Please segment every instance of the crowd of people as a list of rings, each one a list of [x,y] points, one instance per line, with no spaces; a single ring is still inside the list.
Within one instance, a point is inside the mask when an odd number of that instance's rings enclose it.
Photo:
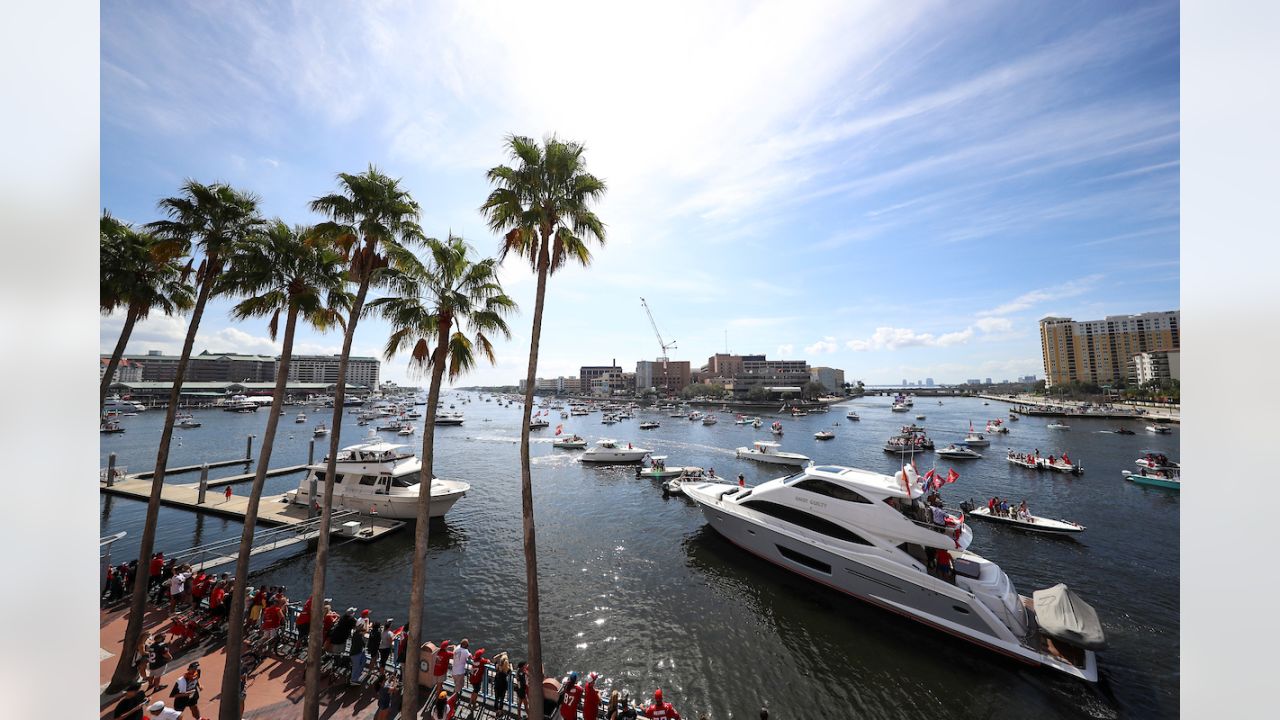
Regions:
[[[310,597],[300,604],[290,602],[285,586],[259,586],[246,592],[245,637],[241,674],[241,698],[256,667],[267,655],[298,656],[304,653],[312,622],[321,622],[326,676],[353,686],[367,686],[377,691],[377,720],[391,718],[399,704],[408,629],[389,618],[379,621],[371,617],[371,610],[348,607],[340,614],[327,597],[318,612],[313,612]],[[214,574],[168,559],[158,551],[149,564],[149,598],[153,605],[169,609],[170,623],[161,629],[146,634],[132,652],[138,676],[118,702],[112,717],[133,720],[156,718],[176,720],[189,711],[194,720],[200,720],[200,664],[192,661],[170,689],[166,702],[159,693],[167,687],[162,681],[175,657],[206,636],[223,634],[229,615],[229,594],[236,580],[226,573]],[[473,651],[469,639],[450,641],[423,644],[424,667],[431,667],[424,719],[452,720],[463,705],[473,711],[480,703],[492,705],[495,718],[530,718],[528,662],[513,662],[505,651],[490,657],[484,647]],[[682,718],[658,688],[649,701],[633,701],[629,691],[598,687],[599,674],[592,672],[582,680],[575,671],[558,680],[548,680],[543,699],[543,717],[564,720],[631,720],[635,718]],[[106,606],[122,602],[132,594],[137,561],[108,568],[102,599]]]

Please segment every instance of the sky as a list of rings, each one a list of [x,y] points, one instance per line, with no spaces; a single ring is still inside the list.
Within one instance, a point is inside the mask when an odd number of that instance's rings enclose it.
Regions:
[[[264,214],[294,223],[318,222],[306,203],[336,190],[335,173],[364,171],[370,163],[400,180],[421,205],[426,235],[461,234],[484,256],[499,248],[478,210],[490,190],[484,171],[506,161],[504,137],[556,135],[585,145],[588,170],[607,181],[608,193],[596,208],[608,231],[589,268],[566,268],[548,281],[538,376],[576,375],[580,365],[634,364],[662,354],[639,298],[646,298],[672,357],[701,365],[715,352],[754,353],[839,368],[868,384],[1043,376],[1037,320],[1048,315],[1095,319],[1108,315],[1179,309],[1179,18],[1177,2],[979,2],[643,3],[221,3],[121,1],[102,5],[101,51],[101,205],[117,217],[138,224],[158,219],[156,201],[176,193],[184,179],[226,182],[260,196]],[[457,384],[514,384],[525,376],[536,278],[513,258],[501,268],[503,285],[520,306],[494,366],[482,365]],[[277,353],[263,322],[236,323],[228,317],[229,301],[215,300],[202,321],[194,351]],[[187,318],[156,316],[136,327],[127,352],[180,351]],[[380,356],[389,331],[380,319],[364,319],[356,330],[354,353]],[[342,337],[300,328],[295,353],[337,353]],[[419,384],[403,356],[383,362],[382,379]],[[101,320],[101,352],[111,352],[123,323],[118,315]]]

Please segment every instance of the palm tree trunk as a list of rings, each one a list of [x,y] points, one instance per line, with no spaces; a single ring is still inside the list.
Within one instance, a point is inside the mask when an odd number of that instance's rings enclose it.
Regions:
[[[406,636],[407,648],[402,690],[402,717],[417,717],[418,699],[418,672],[422,639],[425,635],[425,600],[427,576],[426,556],[428,552],[431,503],[431,483],[434,476],[434,432],[437,407],[447,355],[451,321],[443,317],[440,322],[438,347],[433,354],[432,372],[424,422],[421,467],[415,534],[415,540]]]
[[[320,668],[323,650],[322,630],[323,625],[318,616],[323,604],[330,541],[328,529],[331,523],[333,490],[340,439],[348,364],[355,330],[369,289],[369,273],[367,267],[362,269],[359,289],[347,321],[334,396],[334,405],[322,503],[311,594],[313,620],[309,629],[303,712],[303,720],[318,720]],[[314,503],[315,498],[309,498],[309,502]]]
[[[104,407],[106,395],[115,373],[118,368],[124,351],[126,347],[139,313],[130,304],[121,333],[106,370],[100,383],[100,414]]]
[[[288,310],[270,414],[264,431],[260,455],[246,510],[234,576],[235,584],[226,601],[230,602],[224,671],[221,693],[219,720],[239,720],[241,716],[239,686],[241,652],[243,639],[245,604],[251,549],[259,507],[285,394],[298,311],[297,305],[291,303]]]
[[[530,443],[530,426],[536,380],[536,373],[549,260],[549,233],[544,231],[538,261],[538,276],[521,432],[520,450],[523,529],[523,541],[526,567],[529,689],[529,709],[531,717],[542,718],[543,694],[542,684],[544,675],[540,629],[540,599],[538,588],[536,541],[531,478]]]
[[[215,253],[206,257],[205,275],[201,282],[181,354],[177,365],[159,445],[143,529],[140,541],[138,562],[127,627],[118,664],[106,692],[118,692],[136,678],[136,670],[133,665],[133,651],[141,638],[148,589],[150,561],[152,555],[158,515],[173,431],[183,383],[198,327],[215,278],[219,275],[220,262]]]

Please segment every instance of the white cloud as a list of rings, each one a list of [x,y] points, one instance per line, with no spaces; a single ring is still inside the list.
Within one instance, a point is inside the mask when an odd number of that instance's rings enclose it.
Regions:
[[[806,355],[813,355],[827,353],[834,353],[837,349],[836,337],[827,336],[803,349]]]
[[[979,319],[975,322],[975,326],[984,333],[1011,332],[1013,328],[1013,322],[1007,318],[1001,317],[984,317]]]
[[[851,340],[846,343],[847,347],[855,351],[882,350],[894,350],[905,347],[945,347],[968,342],[974,335],[972,327],[956,332],[947,333],[939,336],[929,333],[918,333],[909,328],[879,327],[868,340]]]
[[[1052,287],[1039,289],[1025,293],[1010,301],[989,310],[978,312],[979,316],[985,317],[1006,315],[1025,310],[1042,303],[1081,295],[1091,290],[1105,276],[1101,274],[1094,274]]]
[[[794,345],[790,344],[783,344],[778,346],[776,352],[779,357],[785,359],[790,358],[794,353]]]

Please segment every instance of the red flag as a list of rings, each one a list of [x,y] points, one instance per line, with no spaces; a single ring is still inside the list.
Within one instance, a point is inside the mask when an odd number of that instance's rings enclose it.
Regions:
[[[905,471],[905,465],[903,465],[901,470],[902,476],[902,482],[908,498],[910,498],[910,488],[909,481],[907,475]]]
[[[558,424],[555,433],[558,437],[562,432],[563,424]]]
[[[949,471],[946,477],[943,481],[944,483],[949,484],[955,482],[959,477],[959,475],[952,467]]]

